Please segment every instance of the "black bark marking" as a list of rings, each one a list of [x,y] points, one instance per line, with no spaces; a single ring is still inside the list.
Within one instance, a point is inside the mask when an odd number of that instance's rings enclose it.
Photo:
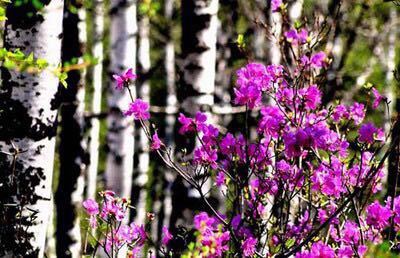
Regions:
[[[33,5],[32,1],[27,1],[17,7],[15,4],[8,4],[6,14],[7,17],[6,26],[8,25],[12,26],[12,30],[16,31],[17,29],[21,29],[26,30],[31,29],[32,33],[38,32],[36,28],[30,29],[35,25],[35,24],[43,22],[44,18],[41,12],[43,7],[47,6],[52,0],[38,0],[43,6],[42,8],[38,9]]]

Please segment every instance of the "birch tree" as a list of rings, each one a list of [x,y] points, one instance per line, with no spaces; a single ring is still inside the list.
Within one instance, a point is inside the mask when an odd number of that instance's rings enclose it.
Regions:
[[[138,172],[135,184],[139,190],[137,198],[138,198],[136,206],[136,216],[135,221],[140,224],[145,223],[146,213],[146,201],[147,191],[146,186],[148,179],[148,174],[150,162],[149,142],[143,129],[139,131],[138,158]],[[142,74],[148,73],[151,65],[150,60],[150,40],[149,36],[150,30],[150,23],[148,13],[143,13],[139,21],[138,32],[139,37],[138,54],[138,62]],[[150,102],[150,84],[149,80],[140,81],[139,90],[139,94],[140,98],[147,102]],[[150,5],[150,1],[146,0],[141,4]]]
[[[212,0],[208,1],[202,0],[182,0],[181,4],[182,14],[182,52],[183,64],[182,89],[184,89],[186,97],[183,104],[184,109],[190,113],[194,113],[200,107],[208,108],[214,104],[215,80],[216,45],[218,21],[217,15],[218,9],[218,0]]]
[[[94,32],[93,41],[93,54],[96,59],[97,57],[98,62],[93,68],[93,80],[92,84],[93,90],[93,94],[91,106],[91,110],[93,114],[99,114],[101,111],[101,107],[103,83],[103,45],[104,23],[104,5],[103,0],[96,0],[94,4],[93,3],[94,9],[93,28]],[[96,193],[97,179],[99,156],[99,145],[100,121],[96,118],[92,118],[91,124],[89,148],[90,158],[87,173],[87,198],[94,198]]]
[[[192,115],[197,111],[201,110],[207,114],[211,119],[211,108],[214,104],[215,82],[216,58],[216,50],[218,19],[217,14],[219,5],[218,0],[212,0],[208,1],[202,0],[182,0],[181,4],[182,26],[182,37],[181,41],[182,55],[182,63],[181,88],[182,108],[188,113]],[[192,205],[199,200],[200,196],[197,191],[191,190],[187,193],[189,194],[188,205]],[[185,192],[180,186],[179,180],[176,180],[174,194]],[[177,208],[173,207],[174,221],[181,211]],[[210,185],[210,181],[208,184],[204,184],[203,192],[208,192]],[[178,207],[182,207],[182,204],[177,201],[172,204]]]
[[[109,88],[108,101],[109,108],[108,127],[108,135],[107,137],[108,149],[106,169],[107,188],[114,191],[120,196],[125,197],[130,197],[132,180],[134,147],[134,130],[133,123],[131,119],[122,115],[122,111],[126,110],[131,100],[128,91],[122,91],[115,89],[115,82],[112,81]],[[111,43],[111,73],[121,73],[130,68],[136,69],[136,37],[137,32],[136,9],[136,1],[132,0],[128,1],[124,0],[111,0],[111,34],[110,39]],[[132,87],[132,93],[135,97],[135,91]]]
[[[78,213],[79,207],[81,206],[83,190],[83,171],[85,166],[84,161],[83,130],[84,94],[84,89],[82,72],[77,68],[68,72],[67,87],[60,85],[59,95],[62,103],[60,110],[61,119],[60,124],[61,128],[59,149],[60,165],[59,182],[55,197],[57,213],[56,250],[58,257],[80,257],[81,244],[80,223]],[[76,12],[70,8],[83,8],[74,0],[69,0],[64,11],[63,31],[64,35],[62,43],[62,59],[63,63],[70,62],[76,59],[80,61],[82,54],[82,44],[80,41],[80,32],[78,26],[82,18],[82,12]]]
[[[166,101],[167,109],[165,120],[165,139],[167,146],[172,146],[174,143],[174,130],[176,117],[174,113],[178,102],[177,102],[175,70],[175,49],[172,35],[174,4],[174,0],[165,0],[164,5],[164,12],[165,18],[168,24],[167,29],[167,42],[165,46],[165,59],[164,64],[166,80],[167,93],[167,97]],[[169,226],[172,210],[172,185],[176,177],[173,171],[167,170],[165,174],[165,186],[163,204],[162,203],[163,211],[163,225]]]
[[[1,249],[0,254],[18,257],[43,257],[46,231],[51,211],[51,188],[55,143],[57,106],[54,100],[57,91],[58,79],[52,71],[60,62],[63,9],[63,0],[51,0],[49,1],[38,1],[38,5],[34,5],[30,2],[24,2],[20,5],[10,4],[7,9],[4,46],[9,50],[19,49],[28,56],[32,52],[35,58],[43,58],[50,64],[49,68],[37,73],[32,73],[3,69],[1,74],[2,80],[2,85],[0,89],[0,156],[2,189],[1,196],[8,198],[7,206],[1,205],[2,217],[8,225],[7,230],[1,232],[0,244],[11,249],[7,250]],[[15,223],[21,223],[29,227],[23,238],[19,239],[21,232],[15,232]],[[5,153],[14,154],[10,156]]]

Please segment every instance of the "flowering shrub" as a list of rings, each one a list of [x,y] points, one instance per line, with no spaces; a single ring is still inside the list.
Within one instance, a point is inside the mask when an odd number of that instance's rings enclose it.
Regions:
[[[127,217],[128,216],[129,202],[127,199],[117,197],[114,192],[110,191],[100,192],[101,199],[100,204],[92,199],[88,199],[83,202],[83,206],[90,217],[89,220],[90,229],[88,233],[92,232],[98,228],[100,229],[100,235],[95,235],[90,236],[96,241],[97,246],[101,246],[108,257],[117,257],[118,254],[123,247],[127,247],[131,256],[135,257],[140,251],[146,241],[147,237],[144,225],[137,225],[133,223],[126,225]]]
[[[154,128],[149,126],[149,105],[139,99],[133,100],[125,115],[131,115],[140,122],[151,144],[151,149],[157,152],[166,164],[197,190],[212,213],[202,212],[194,217],[195,241],[187,247],[184,257],[224,257],[228,256],[251,257],[360,257],[366,253],[368,244],[381,241],[387,229],[400,230],[400,197],[389,198],[384,205],[371,197],[380,191],[384,161],[390,149],[384,153],[384,143],[388,137],[383,130],[364,118],[368,108],[376,109],[386,100],[375,88],[371,88],[374,103],[339,103],[323,106],[321,87],[317,79],[331,63],[325,52],[316,52],[313,47],[318,40],[312,38],[313,33],[304,28],[290,28],[283,33],[294,66],[270,65],[250,62],[237,71],[234,103],[246,107],[246,120],[242,131],[238,133],[222,132],[208,119],[207,115],[199,112],[193,118],[179,114],[180,134],[197,138],[199,143],[192,155],[185,156],[185,162],[175,162],[170,149],[162,142]],[[94,201],[87,200],[84,205],[89,215],[92,228],[99,222],[112,218],[114,223],[120,223],[123,219],[125,203],[105,194],[102,213]],[[124,244],[140,247],[147,237],[141,227],[134,225],[117,227],[113,225],[102,243],[106,250],[110,250],[108,239],[117,249]],[[208,179],[212,181],[226,198],[227,210],[223,215],[208,202],[202,187]],[[164,226],[162,244],[168,252],[162,252],[168,257],[177,257],[173,249],[168,248],[168,243],[173,237]],[[252,114],[257,116],[257,136],[250,139],[248,117]],[[272,9],[286,17],[285,4],[280,1],[272,1]],[[126,82],[123,76],[117,77],[117,88],[122,89],[120,81]],[[267,98],[270,104],[264,104]]]

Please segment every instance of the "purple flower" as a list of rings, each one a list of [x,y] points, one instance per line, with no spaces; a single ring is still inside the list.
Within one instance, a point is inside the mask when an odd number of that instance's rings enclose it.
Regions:
[[[225,183],[225,176],[224,172],[221,171],[219,172],[218,173],[215,180],[216,185],[219,187],[223,186]]]
[[[151,149],[154,150],[159,150],[161,148],[162,142],[161,142],[157,133],[158,132],[155,132],[152,137]]]
[[[285,122],[285,118],[284,115],[280,109],[276,106],[266,106],[261,109],[261,111],[262,117],[261,117],[258,129],[266,134],[275,138],[278,138],[280,130],[283,126]]]
[[[368,122],[368,123],[362,125],[359,130],[359,141],[372,144],[375,141],[373,140],[384,141],[385,136],[383,131],[380,127],[379,129],[375,127],[372,123]]]
[[[364,120],[365,114],[364,105],[356,102],[350,107],[350,118],[352,118],[353,119],[355,124],[357,125],[362,124],[360,123]]]
[[[206,114],[205,114],[201,112],[197,112],[195,118],[195,119],[190,118],[185,116],[184,114],[180,113],[178,120],[181,124],[182,126],[179,130],[179,134],[184,134],[188,132],[202,131],[206,125],[207,118]]]
[[[271,8],[272,12],[278,12],[280,9],[282,4],[282,0],[271,0]]]
[[[366,221],[368,225],[378,229],[384,229],[387,225],[388,227],[390,220],[390,216],[391,218],[392,214],[391,210],[387,207],[380,205],[378,201],[375,201],[375,202],[371,204],[367,207],[366,212],[367,218],[366,216]]]
[[[295,258],[333,258],[335,257],[335,253],[333,249],[330,246],[326,245],[321,241],[320,241],[313,244],[310,251],[306,251],[296,254]]]
[[[305,105],[309,110],[313,110],[317,108],[320,105],[321,101],[321,95],[322,95],[320,91],[316,85],[312,85],[307,88],[303,88],[301,92],[305,101]]]
[[[305,29],[304,28],[302,29],[298,32],[297,30],[293,28],[286,32],[284,34],[286,38],[286,40],[294,45],[294,46],[306,43],[308,38],[308,31]]]
[[[377,91],[379,90],[375,90],[377,89],[373,87],[372,90],[372,92],[374,96],[374,101],[372,106],[374,110],[375,109],[379,106],[380,102],[385,98]]]
[[[164,226],[163,225],[162,232],[162,244],[164,245],[168,245],[168,244],[173,237],[171,233],[169,232],[168,227]]]
[[[92,216],[93,215],[97,215],[99,212],[99,206],[97,202],[95,200],[91,199],[86,199],[82,204],[88,214]]]
[[[255,253],[256,251],[257,239],[256,239],[252,237],[248,237],[242,244],[243,255],[246,257],[252,257]]]
[[[117,82],[116,89],[120,90],[131,81],[136,79],[137,77],[137,75],[133,73],[133,69],[131,68],[124,73],[120,75],[114,74],[113,77],[116,81]]]
[[[349,117],[349,113],[346,106],[341,104],[336,106],[332,114],[332,118],[334,122],[338,122],[342,119],[348,119]]]
[[[133,115],[134,119],[137,120],[148,120],[150,117],[149,108],[149,104],[140,99],[136,99],[133,103],[130,104],[130,106],[128,110],[124,112],[124,115],[127,116]]]
[[[326,64],[326,54],[322,51],[320,51],[312,56],[310,60],[311,66],[313,66],[315,68],[321,68],[325,66]]]
[[[250,87],[244,87],[236,88],[234,89],[235,97],[235,104],[240,105],[248,105],[249,109],[253,109],[261,103],[261,92],[257,87],[253,86],[248,86]]]

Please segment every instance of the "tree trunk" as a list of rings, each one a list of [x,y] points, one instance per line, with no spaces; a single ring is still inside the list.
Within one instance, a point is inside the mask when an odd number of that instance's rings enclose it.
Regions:
[[[122,91],[115,89],[115,83],[113,80],[109,88],[108,103],[110,112],[108,119],[108,127],[109,129],[107,138],[108,148],[106,171],[107,188],[116,192],[119,196],[126,197],[130,197],[132,181],[134,146],[134,128],[131,118],[123,116],[122,112],[128,108],[130,102],[131,102],[128,91],[124,90]],[[137,32],[136,9],[136,1],[118,0],[111,0],[111,7],[111,73],[121,73],[130,68],[136,69],[136,37]],[[133,93],[135,96],[135,88],[133,87]]]
[[[175,111],[177,104],[176,83],[175,72],[175,49],[172,36],[173,22],[174,0],[165,0],[164,5],[164,11],[165,17],[168,23],[168,40],[165,46],[165,59],[164,63],[166,80],[167,94],[166,103],[168,111]],[[167,169],[164,178],[165,183],[162,207],[163,218],[162,225],[169,226],[171,220],[172,206],[172,185],[176,177],[175,172]],[[174,133],[176,117],[172,112],[167,112],[165,119],[165,142],[167,146],[173,147],[174,141]]]
[[[273,36],[270,42],[270,43],[269,49],[270,47],[269,55],[269,59],[272,64],[279,64],[281,63],[282,55],[281,53],[279,40],[280,40],[282,28],[282,19],[281,14],[277,12],[273,13],[270,7],[269,9],[270,15],[270,19],[269,21],[270,27],[274,27]]]
[[[97,0],[94,4],[94,21],[93,28],[94,32],[93,41],[93,56],[98,59],[98,63],[93,68],[93,93],[91,110],[93,114],[99,114],[101,111],[102,94],[103,84],[103,46],[104,22],[104,5],[103,0]],[[89,152],[90,158],[87,173],[87,198],[95,198],[96,194],[97,180],[99,157],[99,147],[100,121],[97,117],[91,119],[91,124],[89,148]]]
[[[387,26],[391,26],[394,30],[389,32],[387,59],[386,88],[389,89],[384,92],[388,100],[392,102],[389,106],[390,112],[394,119],[399,119],[400,115],[400,101],[399,97],[396,97],[395,90],[395,86],[399,84],[399,81],[393,82],[393,73],[395,69],[395,45],[397,36],[396,32],[398,28],[395,24],[397,20],[397,12],[396,8],[393,8],[390,13],[390,24]],[[396,196],[398,188],[400,184],[400,157],[399,159],[400,151],[400,123],[395,123],[392,133],[391,138],[392,144],[394,144],[395,148],[390,154],[388,159],[387,170],[387,196]],[[390,118],[385,121],[385,132],[389,134],[390,126]],[[397,65],[397,70],[400,66],[400,61]],[[386,113],[386,117],[390,114]]]
[[[209,111],[214,102],[215,82],[216,47],[218,20],[217,16],[218,8],[218,0],[182,0],[182,53],[183,65],[182,88],[186,97],[183,103],[184,110],[192,114],[196,112],[199,107]]]
[[[0,215],[1,225],[9,225],[5,231],[1,230],[0,243],[0,254],[8,254],[19,257],[43,257],[47,226],[51,212],[51,189],[55,143],[57,108],[55,97],[57,91],[58,79],[52,71],[60,62],[62,30],[63,6],[63,0],[43,0],[41,10],[37,10],[30,2],[17,6],[10,4],[7,10],[7,20],[5,32],[5,47],[10,50],[20,49],[26,54],[34,53],[35,58],[42,58],[52,65],[40,73],[30,73],[3,69],[1,74],[3,83],[0,92],[0,155],[1,174],[0,178],[2,186],[0,192]],[[18,223],[29,225],[28,233],[14,231]],[[12,157],[3,153],[14,153],[16,148],[23,152],[16,155],[16,162],[12,164]],[[4,201],[9,205],[16,204],[16,206],[4,206]],[[21,217],[18,210],[20,207],[22,211]]]
[[[149,142],[144,131],[139,128],[139,136],[138,157],[138,173],[135,181],[135,185],[139,190],[137,198],[135,223],[144,224],[146,217],[146,202],[147,192],[146,185],[148,181],[148,175],[150,162],[149,149]],[[138,30],[139,36],[138,57],[138,61],[142,74],[146,74],[150,69],[151,64],[150,61],[150,41],[149,37],[150,27],[149,18],[147,14],[143,14],[139,22]],[[140,98],[147,102],[150,102],[150,84],[148,79],[140,83],[139,88],[139,94]]]
[[[211,118],[211,108],[214,104],[215,82],[216,58],[216,50],[218,19],[217,14],[219,5],[218,0],[182,0],[181,4],[182,16],[182,40],[181,44],[183,64],[182,69],[180,98],[182,99],[182,106],[186,113],[193,115],[200,110],[204,112]],[[191,210],[206,208],[196,204],[202,204],[199,192],[191,188],[188,192],[187,203],[185,204],[180,200],[173,200],[173,217],[171,221],[176,221],[178,214],[183,212],[180,210],[182,205]],[[178,188],[182,187],[177,179],[173,187],[176,189],[174,195],[186,191]],[[184,212],[183,218],[187,222],[191,220],[192,212]],[[203,192],[207,193],[211,186],[210,179],[203,187]],[[200,142],[196,141],[196,146],[199,146]]]
[[[84,85],[82,74],[80,70],[73,70],[68,72],[67,85],[67,89],[62,85],[59,86],[59,91],[61,103],[60,113],[61,117],[61,126],[59,150],[60,163],[59,184],[55,196],[57,215],[57,225],[56,234],[57,242],[56,247],[57,257],[80,257],[81,245],[80,223],[78,212],[82,202],[83,186],[84,154],[83,137]],[[68,62],[75,58],[81,58],[83,53],[82,45],[79,38],[80,34],[78,26],[81,18],[77,12],[71,10],[72,7],[79,9],[82,8],[75,0],[70,0],[67,7],[64,11],[64,15],[63,30],[64,36],[62,44],[62,63]]]

